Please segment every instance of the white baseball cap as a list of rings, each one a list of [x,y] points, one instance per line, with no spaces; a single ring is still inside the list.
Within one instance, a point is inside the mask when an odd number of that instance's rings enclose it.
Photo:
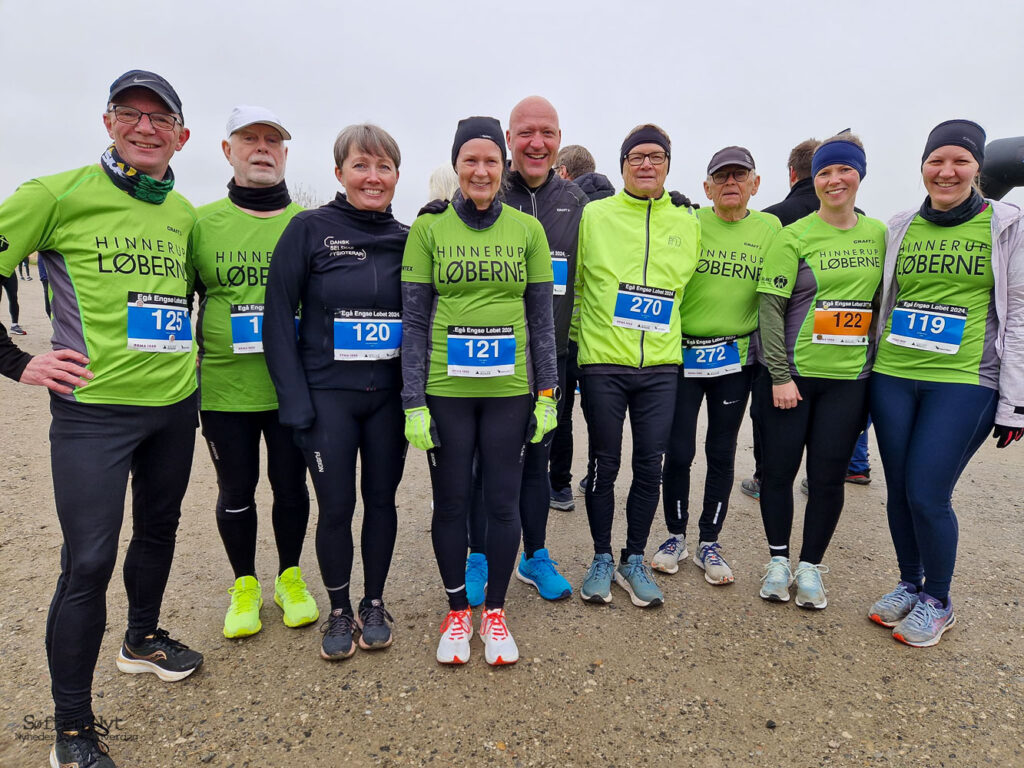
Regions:
[[[283,126],[280,119],[268,109],[260,106],[239,105],[234,108],[227,123],[227,134],[229,138],[235,132],[241,129],[254,124],[267,124],[277,129],[285,140],[291,140],[291,135]]]

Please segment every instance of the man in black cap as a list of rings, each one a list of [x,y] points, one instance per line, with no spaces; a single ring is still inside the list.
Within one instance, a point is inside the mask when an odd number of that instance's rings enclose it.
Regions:
[[[56,509],[63,537],[60,575],[46,625],[46,647],[55,705],[56,738],[49,764],[99,768],[115,766],[101,737],[107,730],[95,721],[91,703],[91,684],[106,623],[106,591],[117,556],[126,487],[131,474],[133,532],[122,570],[128,599],[128,628],[116,663],[121,672],[152,672],[165,681],[183,680],[200,666],[204,658],[158,627],[159,613],[173,555],[180,509],[190,471],[197,424],[195,358],[186,298],[191,276],[186,262],[187,240],[195,220],[194,208],[174,188],[170,159],[188,140],[179,97],[168,82],[155,73],[133,70],[119,77],[110,88],[103,122],[112,141],[96,164],[26,182],[0,206],[0,275],[9,275],[21,259],[35,250],[47,269],[53,296],[53,351],[33,357],[20,352],[0,329],[1,372],[21,382],[51,389],[51,457]]]

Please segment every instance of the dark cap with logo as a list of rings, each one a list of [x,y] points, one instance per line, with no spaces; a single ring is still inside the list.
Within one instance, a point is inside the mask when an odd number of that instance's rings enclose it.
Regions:
[[[724,167],[732,165],[739,166],[751,170],[755,170],[755,164],[751,154],[748,149],[738,146],[730,146],[722,149],[715,153],[708,164],[707,173],[709,176]]]
[[[181,101],[173,87],[162,77],[152,72],[141,70],[131,70],[121,75],[111,85],[107,103],[114,101],[117,95],[131,88],[146,88],[163,100],[171,112],[175,113],[183,118]]]
[[[972,121],[964,119],[955,119],[943,122],[933,128],[928,137],[922,158],[922,165],[932,152],[942,146],[959,146],[969,151],[980,166],[984,163],[984,154],[986,139],[986,133],[980,125]]]

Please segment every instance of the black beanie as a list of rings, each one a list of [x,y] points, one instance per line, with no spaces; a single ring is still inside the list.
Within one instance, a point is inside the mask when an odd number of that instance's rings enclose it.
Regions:
[[[506,165],[506,151],[503,132],[498,120],[492,117],[480,116],[472,116],[459,121],[452,148],[452,164],[454,168],[461,147],[467,142],[473,139],[481,138],[493,141],[498,147],[501,153],[502,165]]]
[[[983,128],[975,122],[964,119],[955,119],[941,123],[932,129],[928,137],[922,158],[922,164],[926,161],[929,155],[939,147],[952,145],[961,147],[970,152],[979,165],[983,165],[986,134]]]

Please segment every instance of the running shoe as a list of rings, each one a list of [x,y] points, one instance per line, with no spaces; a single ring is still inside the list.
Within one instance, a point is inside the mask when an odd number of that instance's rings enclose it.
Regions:
[[[521,581],[535,587],[543,599],[551,601],[563,599],[570,596],[572,591],[571,585],[556,569],[557,562],[550,559],[548,549],[540,549],[535,552],[533,557],[527,559],[525,553],[521,553],[520,561],[515,572],[516,577]]]
[[[11,325],[9,330],[11,334],[18,335],[27,335],[27,331],[25,331],[19,324],[15,323]]]
[[[776,602],[788,602],[790,598],[789,589],[793,582],[793,576],[791,571],[789,558],[774,555],[765,567],[765,573],[761,580],[762,584],[759,595],[763,599]]]
[[[374,650],[386,648],[392,644],[393,637],[390,625],[394,623],[394,619],[384,606],[383,601],[379,599],[373,599],[369,601],[363,601],[360,605],[356,622],[360,630],[359,647],[365,650]]]
[[[124,641],[116,661],[117,666],[120,671],[131,674],[152,673],[165,682],[179,681],[189,676],[203,664],[203,657],[201,653],[190,649],[187,645],[171,638],[166,630],[158,629],[145,637],[143,643],[133,646]]]
[[[488,578],[488,566],[486,554],[471,552],[467,559],[465,577],[465,587],[468,601],[471,607],[476,607],[484,602]]]
[[[874,622],[884,627],[893,628],[908,615],[920,599],[915,585],[901,580],[895,589],[882,597],[871,606],[868,616]]]
[[[797,588],[795,602],[798,607],[821,610],[827,606],[826,591],[822,583],[821,575],[829,571],[827,566],[800,561],[794,575]]]
[[[314,623],[319,617],[319,612],[315,600],[309,592],[303,579],[300,567],[294,566],[285,570],[275,581],[275,603],[283,610],[283,619],[286,626],[296,628]]]
[[[585,495],[589,481],[589,475],[583,477],[580,481],[578,485],[578,490],[581,495]]]
[[[323,635],[320,654],[323,659],[331,661],[347,659],[355,653],[356,647],[353,637],[354,618],[349,610],[343,608],[339,608],[331,611],[327,620],[321,624],[320,630]]]
[[[615,582],[629,594],[633,604],[639,607],[655,607],[663,604],[664,598],[660,589],[654,581],[651,569],[643,560],[643,556],[639,554],[629,555],[626,562],[619,564],[614,573]]]
[[[263,604],[260,584],[254,576],[243,576],[236,579],[233,587],[228,590],[231,597],[230,605],[224,620],[223,634],[227,638],[239,638],[254,635],[261,630],[260,610]]]
[[[669,574],[674,574],[679,570],[678,562],[688,557],[688,550],[684,536],[672,535],[664,542],[659,547],[651,562],[651,567],[655,570]]]
[[[519,659],[519,653],[518,648],[507,626],[505,611],[501,609],[483,610],[480,627],[480,635],[485,648],[485,661],[490,665],[494,666],[515,664]]]
[[[572,511],[576,508],[571,487],[566,487],[558,490],[552,489],[550,493],[550,497],[549,506],[553,509],[563,511]]]
[[[845,478],[845,482],[847,483],[859,485],[866,485],[871,484],[870,469],[867,469],[862,472],[848,472]]]
[[[752,477],[742,480],[741,485],[741,492],[755,499],[760,499],[760,481]]]
[[[948,607],[943,607],[942,602],[922,592],[917,603],[907,616],[893,629],[893,637],[900,642],[915,647],[931,647],[938,643],[945,632],[956,623],[952,601],[948,599]]]
[[[611,588],[612,576],[614,569],[614,560],[611,554],[601,553],[595,555],[580,589],[580,597],[586,602],[607,604],[612,601]]]
[[[117,768],[108,753],[108,748],[102,737],[108,736],[108,728],[94,722],[75,728],[58,730],[55,742],[50,752],[49,761],[50,768]]]
[[[465,664],[470,658],[470,643],[473,633],[471,607],[463,610],[450,610],[441,626],[441,635],[436,654],[437,662],[444,664]]]
[[[734,575],[727,561],[722,557],[719,542],[714,542],[700,542],[699,547],[693,558],[693,562],[704,570],[705,580],[711,585],[722,585],[734,583]]]

